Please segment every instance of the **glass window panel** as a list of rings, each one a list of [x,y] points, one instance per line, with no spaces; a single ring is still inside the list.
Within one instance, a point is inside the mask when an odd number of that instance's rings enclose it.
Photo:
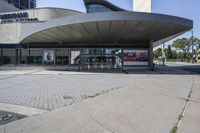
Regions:
[[[16,64],[16,49],[3,49],[3,64]]]
[[[43,51],[44,50],[34,49],[30,49],[30,57],[29,55],[28,60],[29,64],[42,65]]]
[[[69,54],[68,49],[64,50],[56,50],[56,65],[69,65]]]
[[[19,49],[18,51],[19,63],[22,64],[26,64],[27,63],[28,53],[28,49]]]
[[[71,51],[71,63],[72,65],[76,65],[80,64],[80,51],[78,50],[76,51]]]
[[[83,54],[87,54],[85,55],[89,54],[89,49],[88,48],[84,48],[83,50]]]
[[[104,12],[113,11],[107,7],[103,5],[96,4],[92,4],[87,7],[88,11],[88,13],[102,12]]]

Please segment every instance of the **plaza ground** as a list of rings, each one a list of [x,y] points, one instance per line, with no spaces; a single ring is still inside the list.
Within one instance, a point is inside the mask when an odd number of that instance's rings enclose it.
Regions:
[[[28,116],[29,117],[0,126],[0,132],[5,133],[36,133],[40,132],[45,133],[64,133],[68,132],[79,133],[146,133],[170,133],[178,127],[177,132],[184,133],[200,133],[200,117],[199,113],[200,107],[200,75],[194,71],[188,70],[183,64],[181,67],[176,64],[172,64],[168,66],[157,66],[154,72],[146,70],[125,71],[101,72],[96,73],[92,72],[53,71],[41,70],[42,69],[6,71],[0,70],[0,110],[11,111]],[[198,69],[199,65],[194,68]]]

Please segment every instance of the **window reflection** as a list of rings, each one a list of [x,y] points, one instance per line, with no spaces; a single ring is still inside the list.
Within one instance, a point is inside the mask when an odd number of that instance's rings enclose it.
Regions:
[[[109,49],[103,48],[89,48],[87,49],[83,49],[82,62],[82,67],[88,69],[114,69],[121,68],[122,66],[121,49],[113,48],[107,48]]]
[[[92,5],[88,5],[87,10],[88,13],[103,12],[105,12],[112,11],[112,10],[103,5],[95,4],[90,4]]]

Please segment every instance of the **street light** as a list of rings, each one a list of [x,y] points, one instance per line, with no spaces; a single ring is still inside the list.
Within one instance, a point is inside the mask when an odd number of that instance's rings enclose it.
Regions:
[[[194,41],[193,37],[194,39],[193,32],[193,28],[191,31],[192,37],[192,41],[191,39],[192,43],[191,41],[192,45],[192,63],[194,63]]]

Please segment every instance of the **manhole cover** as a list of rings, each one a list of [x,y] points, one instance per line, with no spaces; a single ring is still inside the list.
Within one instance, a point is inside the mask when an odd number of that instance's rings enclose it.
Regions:
[[[10,112],[2,111],[0,109],[0,125],[6,124],[10,122],[15,121],[26,117],[28,116],[23,115]]]

